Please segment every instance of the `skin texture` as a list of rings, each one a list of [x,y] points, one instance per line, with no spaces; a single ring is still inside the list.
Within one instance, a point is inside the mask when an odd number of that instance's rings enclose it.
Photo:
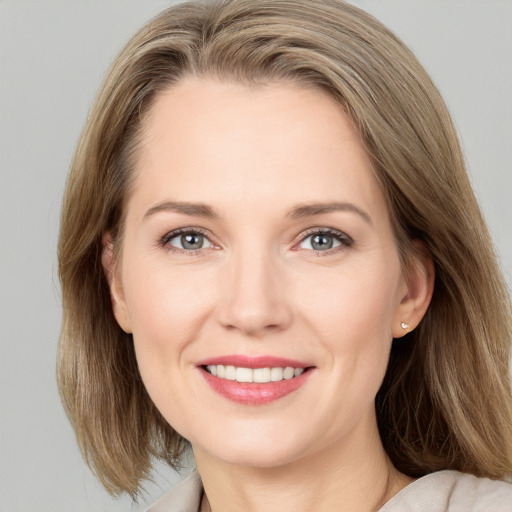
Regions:
[[[127,207],[125,231],[119,258],[114,262],[111,244],[106,244],[103,261],[110,276],[115,315],[122,329],[133,334],[140,371],[151,398],[171,425],[191,442],[212,510],[318,510],[372,510],[411,481],[393,469],[381,445],[373,403],[386,369],[392,338],[403,336],[402,320],[414,329],[424,314],[432,292],[433,271],[430,262],[415,260],[409,281],[404,277],[383,196],[362,143],[341,108],[326,93],[286,83],[250,86],[189,78],[161,94],[143,125],[143,138],[136,164],[136,180]],[[264,405],[248,405],[230,401],[207,386],[199,360],[230,355],[273,356],[295,359],[311,368],[303,385],[288,395]],[[173,237],[176,229],[200,230],[204,237],[200,250],[189,250],[180,245],[182,232]],[[291,217],[292,209],[314,203],[328,204],[343,202],[343,209]],[[312,245],[311,235],[327,228],[341,233],[326,240],[335,246],[327,251]],[[207,205],[217,217],[205,216],[203,210],[175,209],[175,202]]]

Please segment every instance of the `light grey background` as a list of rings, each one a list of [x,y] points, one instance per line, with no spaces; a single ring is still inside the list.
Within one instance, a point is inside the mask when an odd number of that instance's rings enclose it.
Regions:
[[[0,455],[0,512],[141,511],[147,504],[132,505],[127,497],[113,501],[98,485],[80,458],[72,430],[61,408],[55,382],[55,357],[60,324],[60,301],[55,256],[61,195],[71,155],[89,106],[104,72],[125,41],[142,23],[172,2],[161,0],[87,0],[0,0]],[[465,148],[471,176],[492,232],[509,287],[512,283],[512,93],[512,0],[362,0],[354,2],[380,18],[411,46],[437,83],[453,114]],[[177,476],[160,467],[157,484],[149,486],[148,504],[155,500]]]

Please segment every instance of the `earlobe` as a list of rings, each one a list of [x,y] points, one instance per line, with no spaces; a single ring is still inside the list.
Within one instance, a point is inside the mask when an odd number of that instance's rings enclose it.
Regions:
[[[125,299],[119,270],[117,264],[115,255],[114,246],[110,233],[106,233],[103,237],[102,258],[102,264],[109,287],[112,307],[114,315],[120,327],[127,333],[131,333],[131,323]]]
[[[401,337],[415,329],[421,321],[427,310],[432,297],[434,288],[435,272],[432,256],[421,241],[413,241],[414,251],[410,258],[405,279],[405,291],[402,296],[396,310],[393,325],[393,337],[397,338]]]

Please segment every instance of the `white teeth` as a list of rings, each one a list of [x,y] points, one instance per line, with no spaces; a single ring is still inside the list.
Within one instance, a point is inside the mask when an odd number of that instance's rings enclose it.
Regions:
[[[271,368],[270,375],[270,380],[274,382],[283,380],[283,368],[275,367],[276,368]]]
[[[253,382],[253,370],[249,368],[239,367],[237,368],[236,369],[236,375],[235,380],[238,382]]]
[[[209,373],[214,376],[243,383],[261,383],[276,382],[289,379],[300,376],[304,372],[304,368],[285,367],[285,368],[278,367],[268,368],[270,367],[254,369],[242,367],[237,367],[229,365],[208,365],[206,368]]]
[[[225,367],[225,378],[228,380],[236,380],[236,368],[233,366],[229,366],[229,365]]]
[[[257,369],[253,369],[253,381],[259,383],[266,383],[270,382],[270,368],[261,368]]]
[[[283,373],[283,375],[284,379],[288,380],[294,377],[294,368],[290,367],[286,367]]]

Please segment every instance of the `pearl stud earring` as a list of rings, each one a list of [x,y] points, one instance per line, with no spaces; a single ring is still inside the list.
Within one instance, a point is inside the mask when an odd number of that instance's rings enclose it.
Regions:
[[[401,322],[401,325],[402,329],[407,330],[409,328],[409,324],[408,324],[405,322]]]

